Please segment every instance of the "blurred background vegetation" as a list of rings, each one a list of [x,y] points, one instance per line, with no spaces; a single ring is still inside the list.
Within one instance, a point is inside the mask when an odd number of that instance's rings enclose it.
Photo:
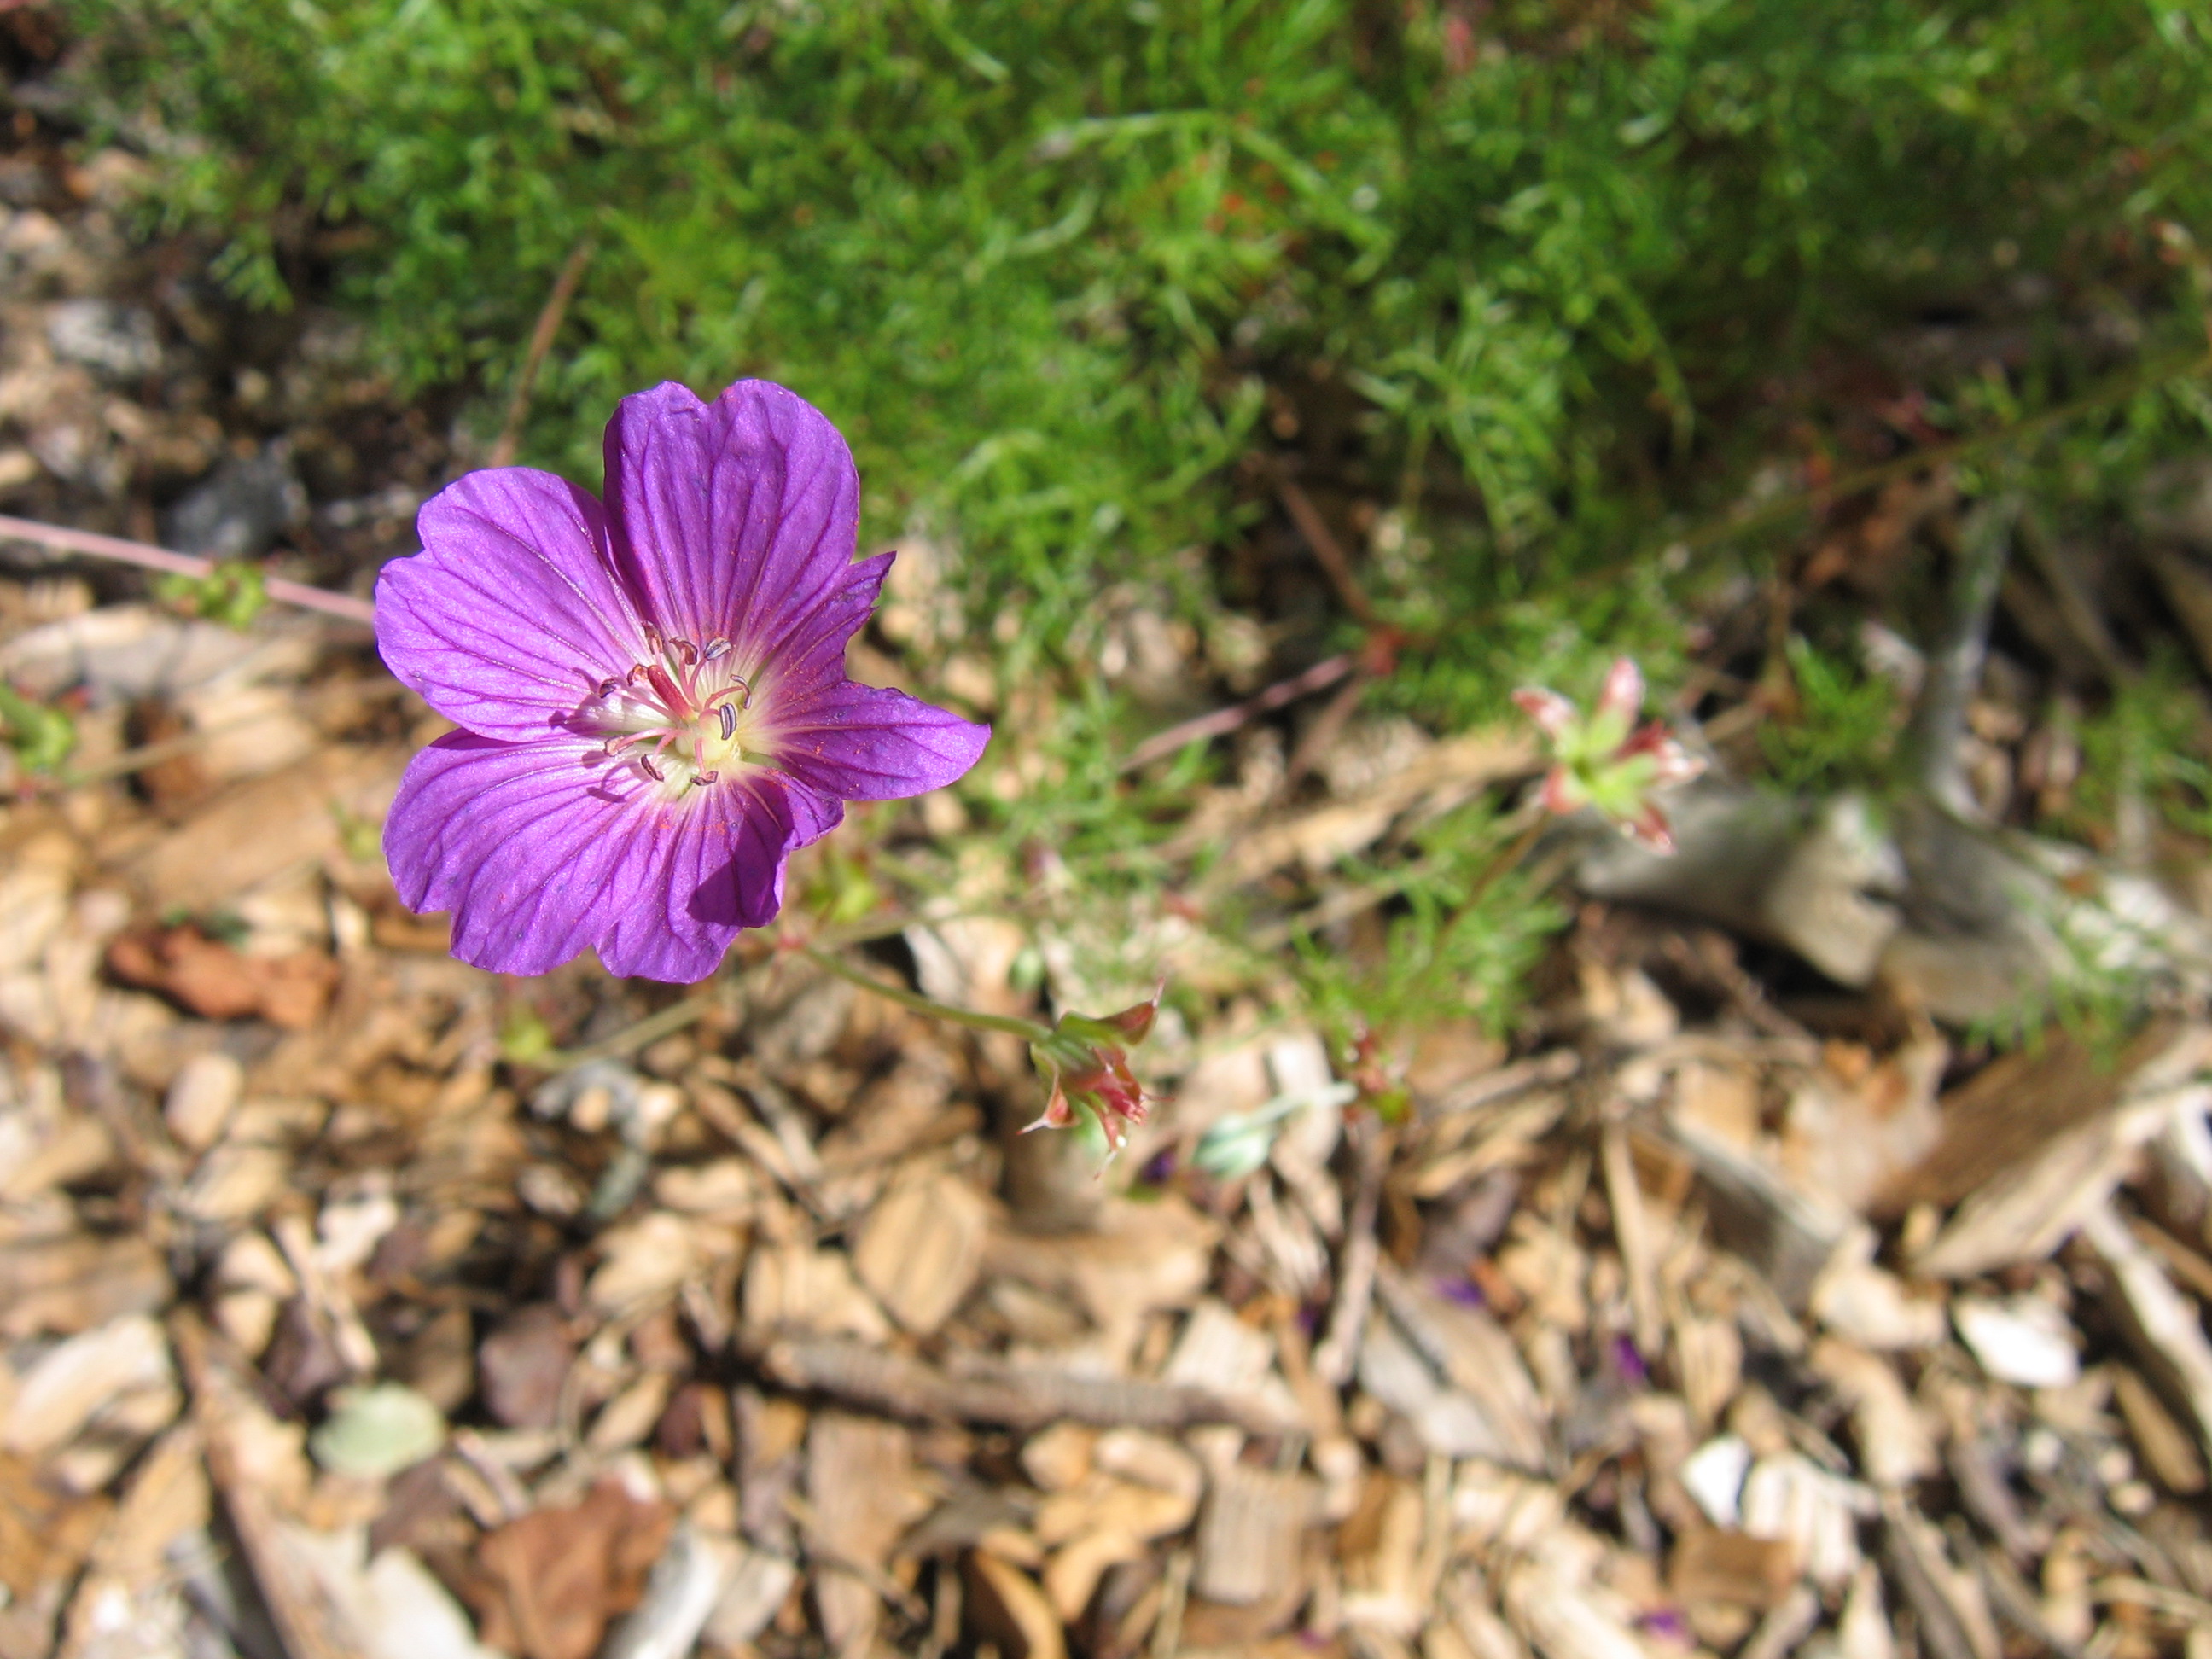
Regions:
[[[1924,647],[1941,616],[1942,538],[1840,574],[1819,562],[1880,483],[1957,446],[1953,487],[1970,499],[2002,467],[2051,538],[2126,536],[2160,468],[2203,448],[2212,140],[2212,25],[2184,0],[82,0],[72,74],[103,132],[157,161],[142,203],[149,226],[213,234],[222,281],[258,307],[322,296],[360,315],[403,389],[455,391],[488,438],[558,271],[583,246],[582,278],[532,402],[521,457],[596,483],[598,433],[617,397],[665,376],[708,393],[740,374],[777,379],[822,406],[853,440],[865,480],[867,541],[927,543],[1001,699],[1029,687],[1045,759],[1015,791],[976,787],[971,810],[1107,879],[1140,879],[1176,800],[1222,763],[1195,751],[1128,781],[1120,758],[1172,718],[1362,643],[1391,659],[1365,704],[1442,733],[1500,715],[1516,682],[1588,689],[1606,656],[1631,650],[1692,710],[1759,687],[1768,726],[1747,754],[1783,785],[1813,789],[1880,774],[1903,713],[1855,642],[1868,619]],[[2168,660],[2165,702],[2090,688],[2091,763],[2141,767],[2136,733],[2194,732],[2194,673]],[[1483,980],[1448,867],[1409,902],[1410,960]],[[1180,692],[1107,640],[1113,595],[1166,623],[1204,670]],[[1290,478],[1351,550],[1367,616],[1316,565],[1283,503]],[[2163,606],[2142,592],[2114,612],[2121,651],[2149,661]],[[1524,962],[1527,933],[1487,894],[1478,933]],[[2166,768],[2179,812],[2202,808],[2190,769]]]

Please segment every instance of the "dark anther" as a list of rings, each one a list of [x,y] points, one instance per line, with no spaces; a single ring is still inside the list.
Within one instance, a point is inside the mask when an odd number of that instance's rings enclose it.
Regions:
[[[721,728],[721,737],[726,742],[733,738],[736,727],[736,712],[726,703],[721,703],[718,708]]]
[[[681,657],[684,666],[689,667],[696,665],[701,659],[698,647],[687,639],[678,638],[672,642]]]
[[[692,781],[693,786],[702,787],[716,783],[719,780],[719,773],[714,771],[704,771],[695,774]]]
[[[727,653],[732,647],[728,639],[717,636],[708,642],[703,653],[703,661],[713,661]]]
[[[657,782],[665,781],[665,775],[659,767],[650,756],[641,756],[638,757],[638,764],[647,775]]]
[[[622,685],[623,681],[613,678],[601,680],[598,687],[597,695],[603,698],[610,696]]]

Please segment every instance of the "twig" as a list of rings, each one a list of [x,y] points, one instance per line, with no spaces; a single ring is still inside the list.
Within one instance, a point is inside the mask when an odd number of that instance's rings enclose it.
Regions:
[[[1238,702],[1178,723],[1143,741],[1120,763],[1119,771],[1129,772],[1173,754],[1189,744],[1234,732],[1254,718],[1335,684],[1352,672],[1358,665],[1358,656],[1349,653],[1330,657]]]
[[[913,1012],[973,1029],[1011,1034],[1031,1043],[1048,1040],[1053,1034],[1036,1022],[1018,1017],[998,1015],[957,1007],[858,972],[832,955],[812,945],[798,945],[799,952],[830,972],[862,988]]]
[[[0,540],[16,540],[197,579],[205,578],[215,569],[215,562],[149,544],[99,533],[0,515]],[[268,578],[263,590],[270,599],[319,611],[351,622],[373,625],[375,612],[370,601],[277,578]]]
[[[1258,1433],[1285,1433],[1297,1429],[1251,1400],[1227,1397],[1209,1389],[1144,1380],[1080,1376],[985,1361],[953,1373],[850,1338],[770,1337],[747,1346],[747,1358],[761,1376],[785,1389],[822,1394],[901,1419],[987,1423],[1019,1429],[1038,1428],[1061,1420],[1161,1430],[1181,1430],[1198,1424],[1228,1423]]]
[[[2009,551],[2010,534],[2023,505],[2019,495],[2008,490],[1978,507],[1963,526],[1958,567],[1953,580],[1944,638],[1929,659],[1928,671],[1914,724],[1916,770],[1921,787],[1942,807],[1963,817],[1978,813],[1972,791],[1959,760],[1960,741],[1965,732],[1967,708],[1978,688],[1985,659],[1990,619]]]
[[[1340,1261],[1338,1286],[1324,1340],[1313,1354],[1314,1374],[1332,1387],[1342,1387],[1354,1373],[1372,1300],[1380,1253],[1376,1226],[1382,1185],[1393,1140],[1379,1120],[1370,1113],[1357,1121],[1358,1164],[1358,1184],[1346,1228],[1346,1243]]]
[[[520,433],[534,391],[536,379],[564,319],[565,314],[596,246],[589,234],[579,238],[563,264],[533,328],[525,361],[505,413],[501,430],[489,453],[487,465],[495,468],[511,465],[519,445]]]
[[[1274,794],[1279,800],[1286,797],[1320,762],[1336,742],[1371,682],[1372,676],[1363,670],[1351,677],[1327,703],[1293,750]]]
[[[1371,629],[1379,622],[1371,604],[1357,581],[1346,552],[1301,487],[1285,475],[1277,478],[1278,493],[1282,504],[1347,609],[1358,622]]]

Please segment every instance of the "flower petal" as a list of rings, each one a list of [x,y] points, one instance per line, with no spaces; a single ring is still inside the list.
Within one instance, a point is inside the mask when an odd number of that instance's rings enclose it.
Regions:
[[[750,673],[769,659],[793,627],[837,594],[855,548],[859,483],[848,447],[830,421],[798,395],[769,382],[753,380],[732,385],[710,405],[672,381],[623,399],[605,434],[606,485],[615,558],[644,611],[669,633],[702,641],[720,635],[733,641],[738,667]]]
[[[911,796],[948,785],[964,775],[980,757],[990,736],[989,726],[970,722],[902,692],[841,680],[795,698],[776,712],[773,728],[763,732],[776,763],[799,781],[825,795],[845,800],[888,799]]]
[[[399,895],[411,909],[453,911],[453,954],[469,963],[496,973],[540,974],[595,947],[611,972],[687,983],[710,975],[739,930],[771,918],[781,903],[783,860],[790,847],[828,832],[842,811],[783,779],[767,775],[672,800],[629,766],[608,763],[597,749],[566,735],[513,744],[459,732],[439,738],[410,763],[386,826],[385,849]]]
[[[1574,721],[1577,711],[1573,703],[1559,694],[1541,687],[1523,687],[1511,693],[1512,700],[1532,720],[1547,737],[1555,739],[1561,736]]]
[[[485,736],[524,739],[558,728],[600,679],[626,672],[642,648],[636,612],[608,564],[606,518],[595,497],[550,474],[522,467],[470,473],[430,500],[417,517],[424,551],[386,564],[378,581],[375,623],[380,652],[395,675],[442,714]]]
[[[1633,659],[1625,656],[1616,659],[1608,669],[1594,708],[1594,718],[1619,720],[1624,732],[1633,724],[1641,710],[1645,689],[1640,669]]]
[[[871,616],[895,556],[887,552],[847,566],[842,583],[807,617],[796,623],[777,647],[773,661],[764,672],[763,684],[770,695],[799,696],[826,683],[833,684],[845,679],[846,647]]]

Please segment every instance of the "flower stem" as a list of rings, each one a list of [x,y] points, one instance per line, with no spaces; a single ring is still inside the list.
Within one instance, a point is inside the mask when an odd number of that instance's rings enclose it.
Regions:
[[[836,957],[810,945],[799,945],[797,951],[818,965],[859,987],[907,1009],[950,1023],[977,1030],[1008,1033],[1032,1043],[1049,1041],[1053,1033],[1037,1023],[1018,1017],[996,1015],[960,1008],[861,974]]]

